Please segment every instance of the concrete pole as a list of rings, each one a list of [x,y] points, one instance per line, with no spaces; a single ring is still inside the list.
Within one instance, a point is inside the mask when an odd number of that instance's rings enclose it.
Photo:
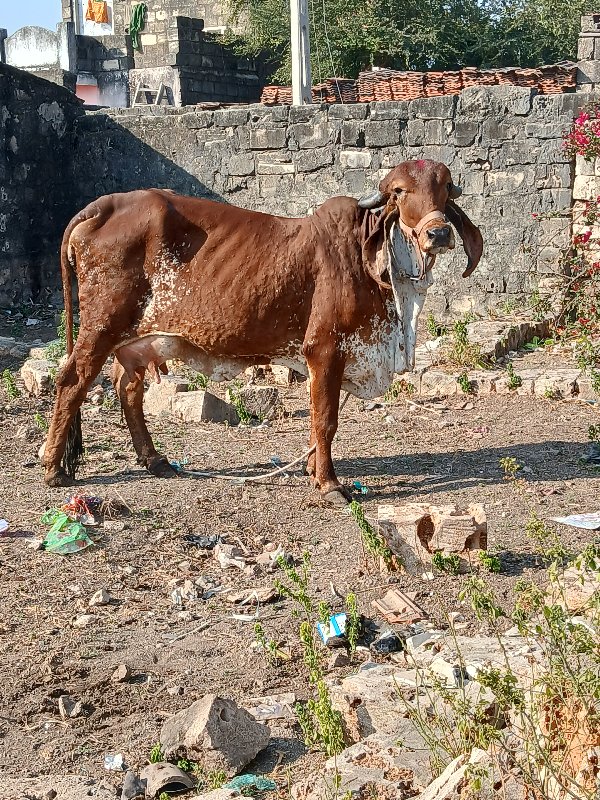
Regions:
[[[308,0],[290,0],[291,22],[292,85],[293,105],[312,104],[310,54],[308,6]]]

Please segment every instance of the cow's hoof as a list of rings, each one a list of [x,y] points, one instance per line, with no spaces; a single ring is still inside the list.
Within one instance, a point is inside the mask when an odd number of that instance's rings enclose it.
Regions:
[[[350,501],[349,493],[347,491],[344,487],[341,486],[322,494],[322,499],[328,504],[340,508],[345,507]]]
[[[45,475],[45,482],[47,486],[55,488],[56,487],[67,487],[75,484],[75,480],[68,475],[62,468]]]
[[[150,473],[156,477],[167,478],[177,477],[177,473],[171,465],[166,457],[162,456],[160,457],[156,457],[147,461],[147,468]]]

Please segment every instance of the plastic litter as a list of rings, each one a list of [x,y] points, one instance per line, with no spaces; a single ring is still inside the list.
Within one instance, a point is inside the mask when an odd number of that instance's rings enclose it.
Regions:
[[[0,534],[4,533],[9,528],[9,524],[7,520],[3,519],[0,519]]]
[[[41,522],[51,526],[43,541],[43,549],[49,552],[61,555],[66,555],[74,553],[93,545],[93,541],[89,537],[84,526],[79,522],[71,522],[68,514],[57,509],[51,509],[42,516]]]
[[[251,787],[260,792],[263,791],[274,791],[277,787],[276,783],[271,779],[251,774],[243,774],[235,777],[224,786],[224,788],[239,790],[244,788]]]
[[[600,529],[600,512],[591,512],[593,513],[571,515],[564,517],[550,517],[551,520],[562,524],[582,529],[591,530],[596,530]]]
[[[201,549],[209,550],[213,549],[216,545],[222,542],[222,539],[220,535],[208,535],[186,534],[183,538],[186,543],[190,546],[197,547]]]
[[[327,623],[317,622],[316,627],[318,633],[326,646],[331,647],[336,647],[343,646],[347,643],[346,634],[346,627],[347,617],[346,613],[342,612],[331,615]]]
[[[359,480],[355,480],[353,483],[353,487],[362,494],[365,495],[369,493],[369,488],[360,482]]]
[[[124,759],[122,754],[118,753],[119,754],[109,754],[105,755],[104,760],[104,768],[111,771],[119,771],[123,770],[124,766]]]

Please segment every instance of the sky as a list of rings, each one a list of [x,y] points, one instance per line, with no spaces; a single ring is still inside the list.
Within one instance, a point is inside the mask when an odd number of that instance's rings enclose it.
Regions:
[[[0,0],[0,28],[7,28],[9,36],[19,28],[30,25],[35,25],[47,28],[54,31],[56,26],[61,20],[61,5],[60,0]]]

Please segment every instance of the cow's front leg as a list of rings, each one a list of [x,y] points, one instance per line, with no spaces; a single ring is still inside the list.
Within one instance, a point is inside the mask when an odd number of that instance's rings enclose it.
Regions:
[[[337,430],[339,402],[344,365],[344,359],[332,341],[320,347],[313,345],[307,349],[306,355],[311,381],[310,397],[311,419],[311,442],[316,444],[313,481],[326,501],[335,505],[344,505],[348,502],[349,494],[339,481],[335,473],[331,452],[332,441]],[[310,459],[308,469],[312,466]]]
[[[145,421],[143,410],[143,395],[144,389],[143,380],[145,372],[143,368],[136,370],[134,378],[130,379],[126,371],[119,361],[115,358],[112,377],[113,384],[119,397],[137,456],[138,463],[146,467],[150,473],[158,477],[174,477],[176,473],[169,463],[167,458],[156,451]]]

